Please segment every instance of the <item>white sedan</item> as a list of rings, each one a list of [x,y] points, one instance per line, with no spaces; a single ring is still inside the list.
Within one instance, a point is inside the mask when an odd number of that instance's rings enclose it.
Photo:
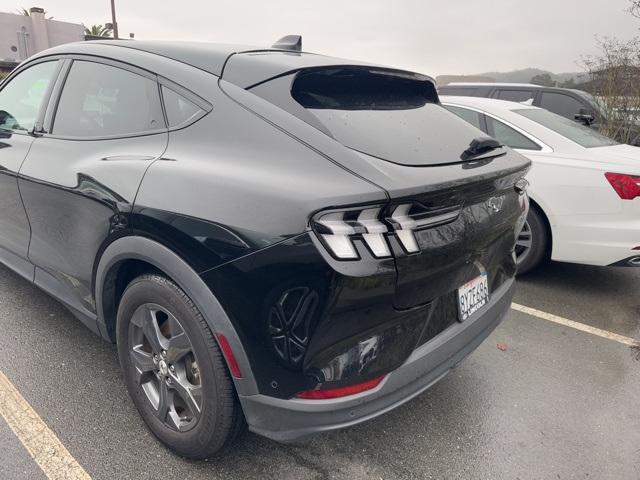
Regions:
[[[619,144],[589,128],[543,109],[512,102],[474,97],[442,96],[441,101],[444,106],[497,140],[525,155],[532,161],[532,167],[528,175],[531,206],[527,221],[518,240],[516,251],[519,273],[527,272],[547,258],[559,261],[593,265],[640,266],[640,147]]]

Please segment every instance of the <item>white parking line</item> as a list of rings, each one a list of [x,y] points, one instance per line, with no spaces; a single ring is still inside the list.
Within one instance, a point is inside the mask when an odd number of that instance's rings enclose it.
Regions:
[[[82,467],[72,456],[56,436],[47,426],[4,374],[0,370],[0,414],[47,477],[52,480],[91,480],[91,478]]]
[[[595,335],[604,338],[615,341],[622,344],[633,347],[640,347],[640,342],[631,338],[571,320],[549,313],[515,303],[512,303],[511,308],[517,311],[542,319]]]

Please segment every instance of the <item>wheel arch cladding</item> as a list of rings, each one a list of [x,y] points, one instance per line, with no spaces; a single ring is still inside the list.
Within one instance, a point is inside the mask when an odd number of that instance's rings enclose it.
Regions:
[[[134,273],[154,271],[167,276],[174,282],[189,296],[203,316],[215,336],[221,334],[226,337],[242,373],[242,378],[233,378],[237,392],[241,395],[252,395],[258,392],[255,380],[250,369],[249,362],[237,332],[230,319],[219,302],[197,273],[181,258],[165,246],[148,238],[136,236],[127,236],[116,240],[106,248],[101,257],[96,271],[95,294],[99,328],[104,337],[113,341],[109,332],[110,328],[106,322],[115,320],[114,306],[105,305],[105,300],[115,299],[116,291],[115,280],[121,267],[126,264],[133,265],[130,269]]]

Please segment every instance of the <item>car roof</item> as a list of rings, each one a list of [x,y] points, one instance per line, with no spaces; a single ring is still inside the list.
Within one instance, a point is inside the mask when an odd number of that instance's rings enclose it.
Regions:
[[[440,95],[440,99],[442,103],[454,105],[456,104],[488,111],[488,112],[497,114],[504,111],[510,111],[518,109],[538,109],[539,107],[532,106],[527,104],[483,97],[456,96]]]
[[[33,57],[56,54],[64,54],[104,52],[105,46],[137,50],[172,59],[190,65],[218,76],[221,75],[224,65],[229,56],[241,52],[259,50],[259,47],[246,45],[197,42],[121,40],[98,40],[91,41],[67,43],[41,52]]]
[[[246,88],[274,77],[305,68],[329,66],[369,66],[381,68],[380,65],[349,60],[312,53],[276,48],[266,48],[248,45],[195,42],[121,40],[99,40],[95,41],[76,42],[57,46],[34,55],[33,58],[49,55],[64,54],[76,54],[105,55],[105,49],[132,49],[171,59],[191,66],[225,79],[241,87]],[[435,83],[431,77],[419,75]],[[118,56],[112,51],[112,56]]]
[[[538,90],[563,91],[568,91],[573,92],[583,97],[589,94],[582,90],[571,88],[545,86],[528,83],[491,82],[452,82],[445,85],[442,85],[437,88],[459,87],[461,88],[480,87],[523,88]]]
[[[492,86],[515,87],[540,88],[548,88],[539,85],[528,83],[520,83],[498,82],[452,82],[445,85],[442,85],[442,87],[460,86],[461,87],[486,86]]]

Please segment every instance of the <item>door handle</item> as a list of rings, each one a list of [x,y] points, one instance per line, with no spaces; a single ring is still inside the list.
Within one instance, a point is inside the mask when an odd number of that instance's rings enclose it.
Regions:
[[[153,156],[137,155],[115,155],[113,156],[109,156],[101,158],[101,161],[147,161],[154,160],[158,157]]]

